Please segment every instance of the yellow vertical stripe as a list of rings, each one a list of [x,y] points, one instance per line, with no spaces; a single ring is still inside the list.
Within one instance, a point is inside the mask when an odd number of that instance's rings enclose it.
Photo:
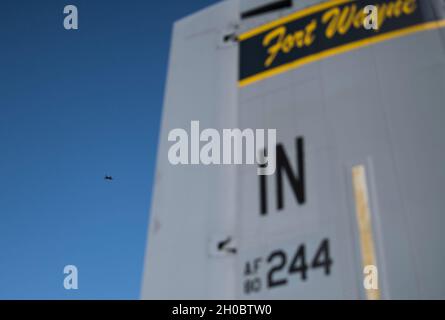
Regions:
[[[356,216],[358,225],[363,269],[365,266],[372,265],[377,266],[376,261],[372,227],[371,216],[371,212],[369,202],[369,197],[367,184],[365,167],[362,165],[357,165],[352,168],[352,176],[355,202]],[[366,292],[368,300],[376,300],[380,299],[380,289],[367,289]]]

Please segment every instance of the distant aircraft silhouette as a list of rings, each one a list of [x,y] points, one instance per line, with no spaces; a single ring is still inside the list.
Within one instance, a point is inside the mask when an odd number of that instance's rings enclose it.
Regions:
[[[105,180],[112,181],[113,179],[113,177],[112,176],[108,176],[108,175],[104,177]]]

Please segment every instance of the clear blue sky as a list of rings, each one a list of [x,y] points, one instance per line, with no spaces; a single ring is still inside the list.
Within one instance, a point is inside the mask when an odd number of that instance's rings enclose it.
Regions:
[[[0,4],[0,299],[139,299],[152,186],[172,24],[175,20],[217,1],[213,0],[79,0],[75,1],[49,0],[2,0]],[[66,291],[63,286],[63,266],[74,263],[79,269],[79,291]],[[63,7],[68,4],[76,4],[79,10],[79,31],[68,31],[63,28]],[[114,176],[116,181],[109,183],[103,179],[106,174]]]

